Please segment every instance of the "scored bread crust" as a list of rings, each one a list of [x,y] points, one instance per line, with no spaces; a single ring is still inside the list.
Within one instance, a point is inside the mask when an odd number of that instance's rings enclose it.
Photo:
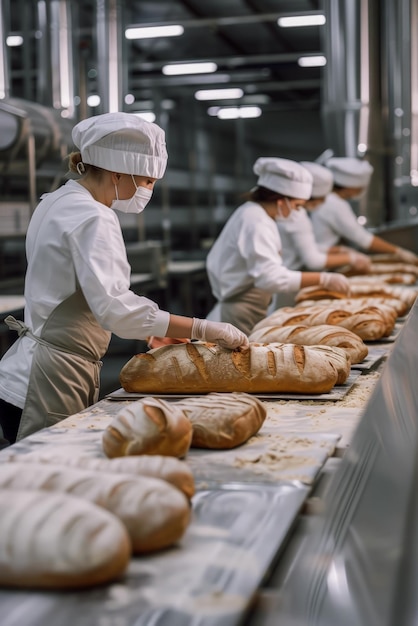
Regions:
[[[168,456],[185,457],[191,444],[192,434],[192,428],[190,422],[181,409],[161,399],[149,397],[133,402],[121,409],[103,433],[102,444],[105,454],[109,457],[149,454],[156,454]],[[165,348],[157,348],[154,350],[160,350]],[[176,344],[182,346],[187,344]]]
[[[88,587],[110,582],[123,574],[127,567],[131,556],[131,543],[126,529],[116,516],[86,500],[63,493],[51,493],[35,490],[20,490],[14,489],[0,489],[0,586],[45,589],[64,589]]]
[[[176,402],[182,409],[192,424],[193,430],[192,447],[218,449],[229,449],[242,444],[259,431],[267,415],[266,408],[260,400],[245,393],[210,393],[209,395],[189,398]]]
[[[359,363],[364,360],[368,353],[368,348],[360,337],[348,329],[327,324],[313,326],[303,325],[298,325],[280,326],[274,325],[270,327],[261,328],[250,335],[249,338],[250,342],[257,342],[270,343],[275,342],[294,343],[300,345],[326,345],[344,349],[350,356],[351,363]]]
[[[69,456],[75,453],[73,447],[68,447],[68,454],[62,453],[59,456],[45,451],[36,451],[26,454],[16,454],[5,456],[5,461],[23,463],[42,463],[84,469],[106,473],[114,473],[135,476],[145,476],[157,478],[164,480],[181,490],[189,499],[195,494],[195,487],[193,474],[187,463],[171,456],[153,455],[146,455],[112,458],[80,457]]]
[[[122,474],[104,474],[83,469],[58,466],[36,463],[0,463],[0,489],[19,490],[28,490],[32,489],[44,491],[66,493],[98,505],[112,513],[120,519],[127,529],[131,539],[133,552],[140,553],[155,551],[173,544],[181,538],[190,520],[190,507],[188,499],[182,492],[163,480],[149,477],[133,477]]]
[[[134,357],[122,368],[120,375],[121,384],[126,391],[145,393],[177,393],[196,394],[214,392],[230,392],[235,391],[257,393],[283,392],[296,393],[320,393],[327,392],[344,377],[348,376],[350,364],[347,354],[342,350],[320,346],[300,346],[289,344],[250,345],[248,349],[232,351],[213,344],[197,343],[165,346]]]

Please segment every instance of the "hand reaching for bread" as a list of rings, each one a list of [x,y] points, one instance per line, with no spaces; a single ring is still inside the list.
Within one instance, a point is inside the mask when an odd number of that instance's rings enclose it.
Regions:
[[[192,338],[206,342],[218,344],[220,346],[224,348],[235,349],[239,347],[245,348],[249,346],[249,341],[247,336],[237,328],[229,323],[215,322],[197,318],[193,318],[192,333]]]
[[[371,261],[370,257],[365,254],[358,252],[354,250],[349,251],[350,264],[353,269],[363,273],[367,273],[370,272],[371,265]]]
[[[346,277],[343,274],[331,272],[321,272],[319,285],[327,290],[339,292],[348,294],[350,291],[350,283]]]

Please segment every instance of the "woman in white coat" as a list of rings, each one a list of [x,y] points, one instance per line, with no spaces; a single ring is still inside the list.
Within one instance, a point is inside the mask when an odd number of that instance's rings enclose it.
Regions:
[[[347,292],[350,284],[343,275],[335,273],[294,271],[286,268],[282,261],[280,236],[276,224],[278,218],[287,218],[311,197],[312,175],[300,164],[292,160],[270,157],[260,157],[254,165],[254,173],[258,175],[257,186],[247,194],[247,201],[236,209],[225,225],[207,256],[207,271],[213,294],[218,302],[206,318],[232,323],[246,333],[250,333],[254,325],[266,315],[273,294],[280,292],[295,293],[302,287],[320,284],[325,288]]]
[[[333,176],[329,169],[315,162],[302,161],[301,163],[312,175],[313,179],[311,197],[297,211],[293,211],[288,219],[278,218],[277,223],[282,245],[282,257],[283,263],[288,269],[316,271],[335,269],[347,265],[360,273],[366,273],[370,267],[370,258],[366,255],[349,248],[333,251],[322,251],[316,241],[309,213],[313,211],[320,205],[325,202],[327,196],[333,188]],[[274,297],[269,312],[283,306],[290,306],[294,304],[294,294],[279,293]]]
[[[229,324],[214,324],[204,320],[172,315],[147,298],[134,294],[130,289],[130,271],[120,225],[115,210],[139,214],[151,198],[155,182],[164,175],[167,159],[164,131],[158,126],[129,113],[109,113],[84,120],[73,128],[73,141],[80,151],[70,154],[70,170],[79,174],[80,180],[70,180],[58,190],[44,196],[34,212],[26,236],[27,269],[24,294],[26,303],[24,322],[8,317],[5,322],[20,335],[0,361],[0,423],[5,437],[10,443],[82,410],[98,400],[100,360],[106,352],[112,332],[126,339],[144,339],[151,335],[192,338],[211,341],[232,349],[248,345],[248,337]]]
[[[311,215],[315,237],[321,249],[326,252],[341,251],[341,242],[345,241],[361,250],[374,253],[385,253],[396,254],[399,260],[409,263],[417,263],[418,257],[414,253],[401,247],[396,246],[373,234],[357,222],[357,218],[349,202],[357,198],[363,194],[368,186],[374,169],[367,161],[349,157],[333,157],[327,161],[325,165],[331,171],[334,181],[333,191],[329,193],[324,203],[319,206]]]

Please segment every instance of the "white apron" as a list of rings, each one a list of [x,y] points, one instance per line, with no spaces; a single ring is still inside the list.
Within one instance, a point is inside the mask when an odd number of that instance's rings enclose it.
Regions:
[[[4,320],[10,328],[17,331],[20,336],[27,334],[37,342],[34,352],[26,399],[17,436],[17,441],[41,429],[52,425],[69,416],[79,412],[97,401],[99,394],[101,359],[107,350],[111,334],[100,326],[90,310],[82,292],[78,290],[55,308],[42,328],[41,334],[38,338],[23,322],[15,320],[11,315]]]

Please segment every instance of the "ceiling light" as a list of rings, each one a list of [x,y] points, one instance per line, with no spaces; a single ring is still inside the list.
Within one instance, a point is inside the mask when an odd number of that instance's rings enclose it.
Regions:
[[[216,64],[212,62],[190,62],[192,63],[172,64],[166,65],[162,67],[162,73],[166,75],[173,75],[196,74],[209,73],[216,72],[217,68]]]
[[[19,35],[11,35],[6,38],[6,42],[7,46],[11,47],[15,47],[19,46],[23,44],[23,37]]]
[[[322,66],[326,65],[326,57],[321,55],[317,56],[312,56],[300,57],[298,60],[298,65],[302,67],[313,67]]]
[[[282,17],[278,18],[277,22],[279,26],[284,27],[297,27],[318,25],[322,25],[326,23],[325,15],[321,14],[316,14],[314,15],[305,15]]]
[[[234,99],[241,98],[244,93],[242,89],[238,88],[232,88],[228,89],[199,90],[195,92],[195,98],[198,100],[207,100],[230,99]]]
[[[184,27],[180,25],[169,25],[165,26],[159,26],[137,27],[127,28],[125,31],[125,37],[128,39],[132,39],[155,38],[162,37],[179,36],[184,33]]]
[[[244,106],[240,107],[228,107],[219,109],[216,114],[219,119],[255,118],[261,116],[262,112],[261,107],[249,106]]]

